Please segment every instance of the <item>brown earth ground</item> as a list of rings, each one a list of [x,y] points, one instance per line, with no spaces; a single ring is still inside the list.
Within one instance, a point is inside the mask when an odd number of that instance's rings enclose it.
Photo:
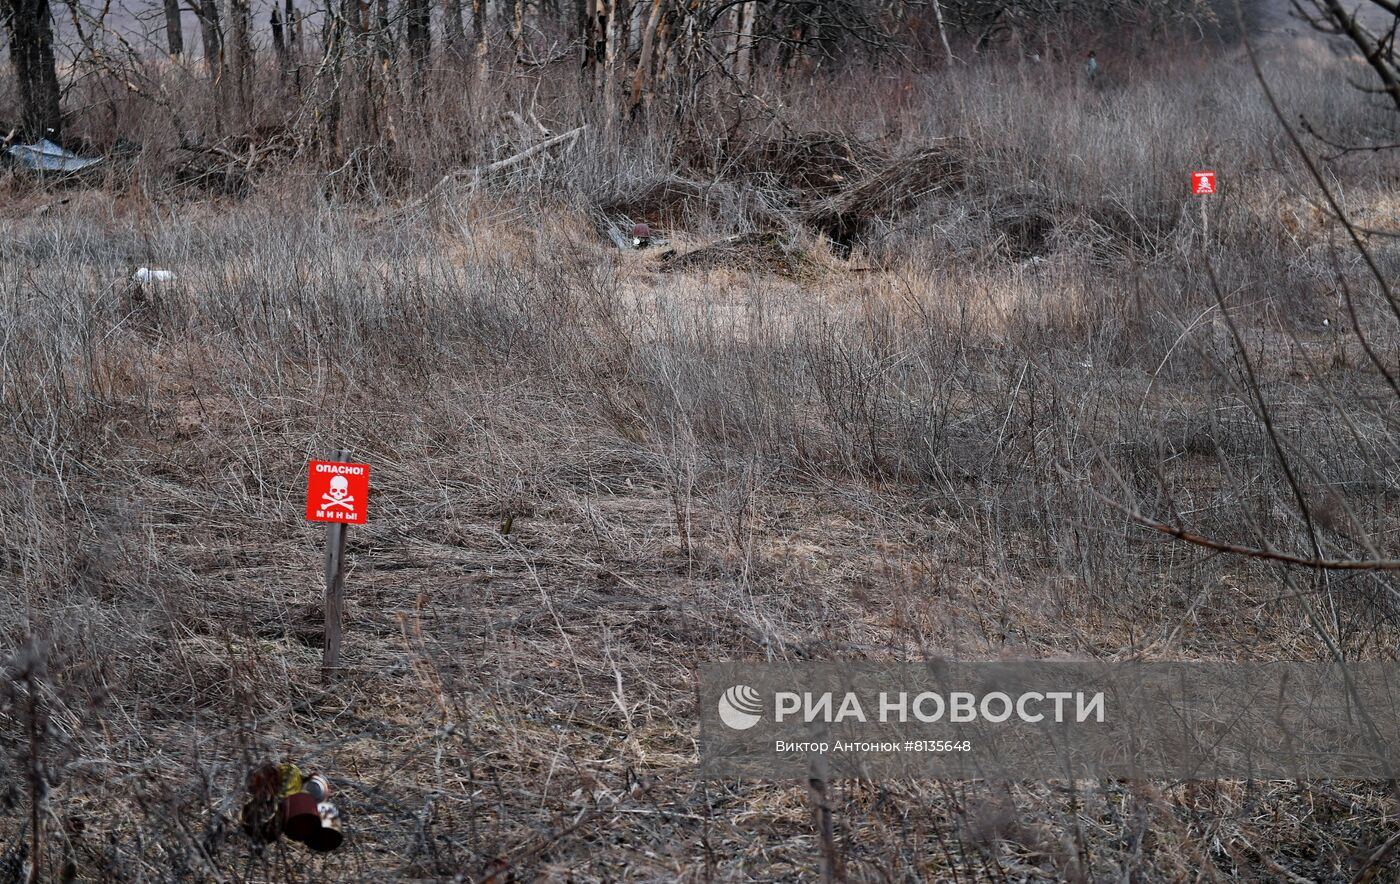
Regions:
[[[626,210],[645,173],[584,199],[532,196],[527,187],[453,196],[403,217],[327,201],[293,172],[242,200],[155,196],[138,188],[48,191],[11,176],[2,254],[0,565],[11,647],[36,634],[42,645],[12,665],[6,728],[8,869],[23,863],[28,821],[23,769],[32,755],[50,770],[43,823],[52,872],[102,880],[787,880],[816,877],[825,852],[852,880],[1394,880],[1398,859],[1372,855],[1395,833],[1395,797],[1384,783],[832,783],[834,846],[820,844],[806,785],[698,779],[695,666],[716,660],[1327,659],[1309,605],[1353,659],[1395,658],[1395,588],[1384,576],[1314,577],[1172,543],[1132,525],[1111,502],[1183,518],[1204,534],[1301,550],[1306,542],[1243,379],[1246,358],[1329,526],[1329,555],[1358,555],[1357,535],[1395,557],[1394,397],[1346,321],[1336,274],[1365,297],[1360,320],[1383,364],[1399,355],[1393,321],[1285,149],[1238,59],[1173,81],[1075,97],[1037,117],[1014,78],[969,85],[961,117],[944,117],[964,166],[870,223],[849,260],[798,224],[734,257],[722,218],[666,231],[678,256],[719,242],[718,260],[615,251],[597,229],[597,206]],[[350,531],[344,672],[330,690],[320,680],[321,530],[301,520],[305,461],[341,445],[374,468],[371,523]],[[270,758],[330,772],[346,822],[347,847],[321,859],[285,843],[258,849],[237,828],[246,772]],[[1343,62],[1315,57],[1279,88],[1294,105],[1359,130],[1389,118],[1317,72]],[[1392,159],[1362,154],[1331,165],[1368,228],[1400,227]],[[1201,159],[1219,164],[1225,189],[1207,234],[1179,189]],[[896,135],[843,135],[895,155],[935,141],[912,125]],[[130,264],[171,267],[177,283],[149,291],[126,283]],[[1234,347],[1204,271],[1210,260],[1245,345]],[[27,737],[23,697],[40,696],[50,728]],[[1369,238],[1387,274],[1397,265],[1390,239]]]

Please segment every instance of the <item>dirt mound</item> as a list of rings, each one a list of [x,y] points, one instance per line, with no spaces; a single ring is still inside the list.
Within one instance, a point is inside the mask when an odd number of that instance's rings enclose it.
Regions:
[[[662,227],[683,227],[696,218],[712,214],[722,197],[715,191],[722,186],[680,177],[673,176],[635,182],[601,200],[596,209],[608,218],[624,218],[634,221],[644,220],[650,224]]]
[[[940,140],[911,153],[887,158],[875,164],[870,172],[811,206],[804,213],[803,222],[829,237],[846,254],[876,218],[898,216],[932,193],[961,189],[967,184],[966,146],[958,139],[949,138]]]
[[[860,140],[839,134],[818,132],[765,141],[749,146],[734,159],[734,164],[750,175],[766,176],[775,185],[791,193],[795,204],[807,204],[832,196],[876,171],[887,158],[879,148]]]
[[[1107,252],[1154,251],[1172,234],[1177,220],[1171,206],[1141,216],[1112,205],[1077,205],[1041,193],[1005,188],[994,170],[980,168],[971,145],[957,137],[936,138],[908,151],[893,153],[874,142],[823,132],[748,142],[730,149],[712,181],[676,176],[638,181],[599,202],[597,209],[599,231],[624,230],[641,220],[661,229],[684,230],[719,224],[722,229],[760,231],[739,234],[686,253],[670,252],[661,265],[668,270],[742,263],[791,275],[799,266],[786,231],[805,229],[830,241],[836,255],[847,258],[856,246],[871,240],[880,224],[898,223],[937,195],[961,201],[997,241],[995,251],[1010,260],[1022,261],[1054,251],[1058,231],[1079,226]]]
[[[895,155],[873,142],[825,131],[745,142],[731,147],[715,171],[716,180],[708,183],[689,176],[638,181],[597,202],[601,230],[621,222],[645,221],[661,228],[684,229],[705,221],[770,230],[803,226],[830,239],[844,255],[866,233],[873,220],[901,215],[932,192],[954,190],[966,186],[968,147],[957,138],[938,139],[914,151]],[[759,233],[749,240],[731,242],[748,248],[767,239]]]
[[[721,229],[780,229],[790,226],[789,212],[782,206],[774,203],[764,192],[746,188],[729,181],[706,182],[677,176],[635,181],[605,197],[596,204],[592,218],[600,234],[611,237],[608,231],[629,231],[634,223],[645,222],[655,230],[694,230],[719,225]]]
[[[752,271],[759,270],[777,275],[794,277],[815,272],[819,266],[813,257],[803,249],[794,245],[788,237],[778,233],[765,231],[735,235],[683,252],[672,249],[661,253],[659,257],[660,270],[671,272],[705,270],[723,268],[741,268]]]

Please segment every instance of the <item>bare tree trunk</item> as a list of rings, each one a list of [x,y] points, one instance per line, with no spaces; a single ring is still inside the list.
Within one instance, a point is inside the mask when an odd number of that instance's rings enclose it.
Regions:
[[[390,93],[390,68],[397,48],[391,28],[389,0],[360,0],[361,31],[359,63],[362,80],[360,133],[365,142],[378,142],[382,128],[382,120],[387,111],[387,100]],[[416,93],[418,80],[417,67],[411,63],[410,77]],[[430,0],[418,0],[424,4]]]
[[[376,20],[374,30],[374,40],[378,56],[385,68],[394,56],[394,42],[391,26],[389,0],[376,0]],[[414,0],[408,0],[404,5],[405,10],[409,12],[409,17],[413,16]],[[429,0],[421,0],[422,4],[426,5]],[[412,39],[411,34],[408,39]],[[412,25],[407,26],[411,29]]]
[[[344,84],[350,73],[350,66],[347,62],[349,54],[347,50],[353,41],[352,33],[355,29],[357,0],[325,0],[326,48],[329,64],[324,70],[330,79],[326,113],[323,119],[325,130],[325,142],[331,146],[332,156],[340,156],[343,152],[343,125],[345,98]]]
[[[603,85],[606,114],[609,124],[617,117],[617,84],[618,64],[623,34],[623,17],[619,9],[619,0],[608,0],[608,10],[604,25],[606,30],[605,59]]]
[[[431,41],[430,24],[431,8],[429,0],[404,0],[406,41],[412,68],[412,76],[415,90],[421,93],[431,53]]]
[[[641,34],[645,17],[645,9],[644,0],[630,5],[627,14],[626,38],[624,42],[624,57],[637,53],[640,48]]]
[[[249,13],[248,0],[228,0],[227,12],[228,22],[228,65],[231,76],[235,108],[240,115],[245,115],[249,112],[252,62],[249,28]]]
[[[301,61],[304,57],[304,49],[303,36],[305,20],[305,15],[295,8],[293,0],[286,0],[286,19],[288,23],[288,36],[290,52],[290,67],[295,94],[299,96],[303,95],[302,68]]]
[[[580,68],[581,72],[586,71],[590,56],[590,40],[591,30],[589,26],[589,15],[590,4],[589,0],[574,0],[575,26],[576,35],[581,45]]]
[[[181,13],[179,0],[164,0],[164,11],[166,26],[168,49],[171,59],[177,59],[183,55],[183,34],[181,24]]]
[[[485,26],[486,9],[484,0],[472,0],[473,24],[473,32],[478,80],[484,83],[488,72],[487,45]]]
[[[286,0],[283,15],[284,39],[286,48],[283,60],[283,79],[290,82],[294,95],[300,96],[302,87],[300,62],[301,56],[301,19],[295,6],[293,0]]]
[[[278,6],[274,4],[271,11],[269,23],[273,41],[274,49],[285,71],[286,65],[287,45],[284,30],[282,16]]]
[[[517,63],[523,61],[524,57],[524,0],[514,0],[512,27],[512,36]]]
[[[600,86],[599,73],[606,54],[606,0],[586,0],[583,23],[583,73],[595,95]]]
[[[49,0],[6,0],[10,29],[10,53],[19,87],[21,103],[21,127],[26,136],[32,138],[47,137],[56,139],[61,136],[60,90],[56,74]]]
[[[218,80],[222,71],[223,59],[223,36],[217,0],[198,0],[199,18],[205,62],[211,79]]]
[[[736,36],[734,73],[737,79],[744,84],[748,82],[751,66],[751,59],[754,25],[754,21],[757,11],[753,0],[749,0],[736,8],[736,15],[740,17],[740,21]]]
[[[444,23],[445,41],[448,48],[457,58],[464,58],[466,53],[466,38],[463,23],[463,9],[462,0],[444,0]]]
[[[652,8],[643,34],[639,61],[632,81],[630,114],[635,115],[642,101],[643,88],[650,76],[656,37],[662,10],[662,0],[653,0]]]
[[[670,16],[663,16],[658,28],[656,55],[656,70],[647,83],[647,93],[645,97],[646,103],[650,104],[658,86],[664,83],[671,73],[674,52],[673,21]]]

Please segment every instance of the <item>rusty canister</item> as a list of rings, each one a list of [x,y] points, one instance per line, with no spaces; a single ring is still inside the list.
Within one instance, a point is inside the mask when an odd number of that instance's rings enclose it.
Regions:
[[[322,826],[315,798],[303,791],[292,794],[283,800],[283,832],[289,838],[296,841],[304,842]]]

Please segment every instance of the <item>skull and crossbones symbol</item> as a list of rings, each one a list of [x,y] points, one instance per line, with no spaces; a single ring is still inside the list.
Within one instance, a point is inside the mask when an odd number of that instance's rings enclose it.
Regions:
[[[354,497],[349,494],[349,481],[343,476],[337,475],[330,478],[329,492],[322,495],[323,501],[322,507],[328,510],[333,507],[340,506],[349,512],[354,512],[355,508],[353,503]]]

